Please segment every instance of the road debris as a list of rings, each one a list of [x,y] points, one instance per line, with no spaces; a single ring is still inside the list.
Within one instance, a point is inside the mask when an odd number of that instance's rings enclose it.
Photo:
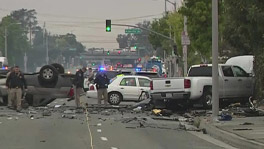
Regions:
[[[53,107],[57,108],[61,107],[61,105],[56,105]]]
[[[76,115],[62,115],[62,118],[75,119],[76,117]]]
[[[51,111],[48,110],[44,110],[42,114],[44,116],[51,116],[52,115]]]
[[[142,108],[143,107],[139,106],[135,108],[134,107],[133,111],[138,113],[141,112],[142,112]]]
[[[32,116],[31,114],[30,119],[33,120],[34,118],[33,114]]]
[[[254,123],[246,122],[245,122],[242,124],[239,125],[254,125]]]
[[[62,113],[67,114],[75,114],[76,112],[76,110],[66,110]]]

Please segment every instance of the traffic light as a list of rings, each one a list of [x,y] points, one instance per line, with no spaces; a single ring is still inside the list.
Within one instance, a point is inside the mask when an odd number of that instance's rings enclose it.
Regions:
[[[95,66],[95,63],[93,61],[92,66]]]
[[[106,32],[111,32],[111,20],[106,20]]]
[[[177,55],[177,45],[173,45],[174,54]]]
[[[108,50],[107,55],[110,55],[110,51],[109,52]]]
[[[138,58],[138,62],[141,62],[141,58]]]
[[[134,49],[137,49],[137,47],[138,46],[134,45]]]
[[[121,54],[121,51],[118,51],[118,54]]]

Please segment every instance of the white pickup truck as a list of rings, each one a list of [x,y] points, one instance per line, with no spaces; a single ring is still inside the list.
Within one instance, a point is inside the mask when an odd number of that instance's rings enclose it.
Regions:
[[[206,108],[210,108],[212,105],[212,64],[203,64],[201,65],[195,65],[191,66],[188,72],[188,77],[176,78],[156,79],[152,79],[151,86],[151,98],[154,100],[160,100],[164,99],[171,100],[181,100],[193,102],[196,101],[201,103]],[[253,92],[253,80],[251,76],[247,73],[239,66],[223,64],[219,64],[219,95],[220,99],[240,99],[242,100],[251,96]]]

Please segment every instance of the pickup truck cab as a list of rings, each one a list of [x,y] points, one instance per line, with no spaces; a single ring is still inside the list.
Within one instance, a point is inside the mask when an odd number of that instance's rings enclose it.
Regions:
[[[201,65],[195,65],[191,66],[188,72],[188,77],[182,78],[170,78],[161,80],[153,79],[151,91],[151,97],[154,99],[169,99],[178,100],[183,98],[192,102],[198,101],[206,108],[210,108],[212,105],[212,64],[203,64]],[[251,96],[253,92],[253,80],[251,76],[247,73],[239,66],[223,64],[219,64],[218,70],[219,74],[219,99],[239,99],[243,100]],[[162,95],[159,97],[156,95]]]

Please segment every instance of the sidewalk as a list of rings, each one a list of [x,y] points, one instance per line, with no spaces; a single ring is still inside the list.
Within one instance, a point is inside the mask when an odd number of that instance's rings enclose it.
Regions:
[[[202,129],[205,129],[208,134],[215,138],[233,146],[242,149],[263,149],[264,147],[264,117],[250,117],[238,118],[234,118],[230,121],[225,121],[213,122],[211,121],[211,117],[200,117],[195,119],[195,121],[199,123],[200,121],[200,126],[198,126]]]

